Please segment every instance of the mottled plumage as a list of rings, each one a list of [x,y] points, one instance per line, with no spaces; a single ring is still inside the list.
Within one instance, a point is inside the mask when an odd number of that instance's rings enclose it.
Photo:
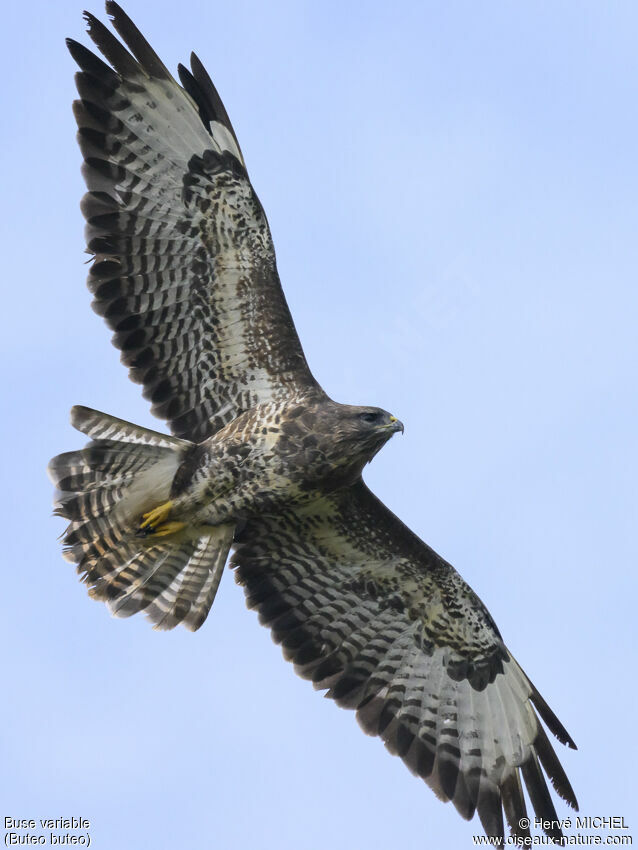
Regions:
[[[128,50],[88,12],[88,33],[111,66],[73,40],[68,47],[81,69],[76,78],[80,98],[74,105],[88,191],[82,202],[92,263],[88,281],[94,309],[106,319],[132,379],[142,384],[155,414],[168,421],[172,437],[84,408],[73,408],[72,423],[92,440],[84,449],[57,456],[49,466],[56,488],[56,512],[70,521],[64,537],[65,556],[76,565],[91,593],[120,617],[143,611],[158,628],[200,628],[211,608],[228,555],[248,600],[300,674],[345,707],[354,709],[365,732],[382,737],[387,747],[467,819],[477,812],[488,835],[504,835],[504,817],[514,835],[526,836],[523,782],[537,815],[551,824],[547,834],[558,839],[557,817],[544,773],[560,796],[576,809],[576,798],[538,717],[562,743],[575,744],[507,649],[487,609],[455,570],[403,525],[367,488],[360,477],[364,466],[403,425],[385,410],[336,404],[320,388],[310,373],[280,286],[268,223],[247,175],[241,151],[223,104],[197,57],[191,58],[191,71],[179,66],[180,87],[118,4],[107,1],[107,12]]]

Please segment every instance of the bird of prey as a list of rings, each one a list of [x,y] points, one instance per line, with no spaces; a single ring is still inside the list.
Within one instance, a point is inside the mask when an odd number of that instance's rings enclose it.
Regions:
[[[198,629],[208,616],[228,557],[247,600],[297,671],[342,706],[354,709],[365,732],[382,737],[388,750],[469,820],[476,811],[488,836],[503,836],[505,820],[515,837],[529,836],[523,785],[550,838],[560,839],[561,831],[545,775],[562,798],[577,809],[574,793],[540,720],[563,743],[574,748],[573,740],[508,650],[487,608],[454,569],[411,531],[363,484],[362,469],[403,424],[384,409],[335,403],[311,374],[280,285],[268,221],[249,180],[240,146],[221,99],[198,57],[191,55],[191,70],[178,66],[180,86],[117,2],[105,6],[120,40],[94,16],[85,12],[89,35],[107,62],[71,39],[67,45],[79,69],[74,107],[87,191],[82,201],[88,250],[94,256],[88,278],[94,310],[105,318],[132,380],[141,384],[154,414],[167,421],[172,435],[156,432],[81,406],[72,409],[72,424],[91,439],[84,449],[59,455],[50,463],[58,514],[70,521],[64,537],[65,557],[76,565],[91,594],[119,617],[143,611],[156,627]]]

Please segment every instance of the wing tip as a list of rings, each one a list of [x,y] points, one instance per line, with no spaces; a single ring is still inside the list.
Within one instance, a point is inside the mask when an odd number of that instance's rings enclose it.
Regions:
[[[556,715],[531,681],[530,682],[532,692],[530,696],[530,700],[538,712],[541,718],[552,733],[559,741],[562,744],[573,750],[578,749],[576,744]]]
[[[129,16],[115,0],[106,0],[105,6],[107,14],[113,26],[133,55],[145,73],[158,79],[173,81],[173,77],[153,48]]]

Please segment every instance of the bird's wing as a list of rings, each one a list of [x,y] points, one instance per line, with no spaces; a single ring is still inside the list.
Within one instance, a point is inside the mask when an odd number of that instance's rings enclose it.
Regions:
[[[523,781],[537,816],[551,823],[548,833],[555,837],[561,833],[541,766],[559,795],[576,808],[575,795],[539,720],[537,713],[560,741],[574,747],[573,741],[508,651],[486,607],[455,570],[409,530],[359,481],[354,487],[282,515],[250,520],[239,536],[233,558],[237,580],[244,586],[249,607],[255,609],[300,675],[311,680],[342,706],[354,709],[365,732],[381,736],[390,752],[401,756],[409,768],[424,779],[442,800],[450,800],[467,820],[477,811],[488,835],[503,836],[503,811],[513,832],[527,836]]]
[[[156,415],[169,421],[173,434],[199,442],[256,403],[319,390],[306,362],[277,274],[274,249],[265,213],[249,181],[235,133],[216,90],[196,56],[191,56],[191,72],[179,65],[180,87],[120,6],[110,0],[105,4],[114,26],[131,52],[96,18],[85,12],[89,34],[112,68],[76,41],[68,40],[70,52],[82,70],[75,76],[80,99],[73,103],[88,190],[83,200],[88,249],[95,257],[87,282],[94,296],[93,306],[115,332],[113,339],[134,381],[141,383]]]

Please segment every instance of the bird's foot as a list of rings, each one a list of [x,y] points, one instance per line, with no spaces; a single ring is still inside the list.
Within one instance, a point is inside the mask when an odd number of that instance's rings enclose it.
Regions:
[[[140,535],[152,534],[157,532],[158,529],[167,519],[173,506],[172,501],[167,501],[143,515],[143,520],[140,524],[138,531]]]
[[[153,527],[151,534],[153,538],[171,535],[175,534],[186,527],[186,523],[181,521],[170,521]]]

